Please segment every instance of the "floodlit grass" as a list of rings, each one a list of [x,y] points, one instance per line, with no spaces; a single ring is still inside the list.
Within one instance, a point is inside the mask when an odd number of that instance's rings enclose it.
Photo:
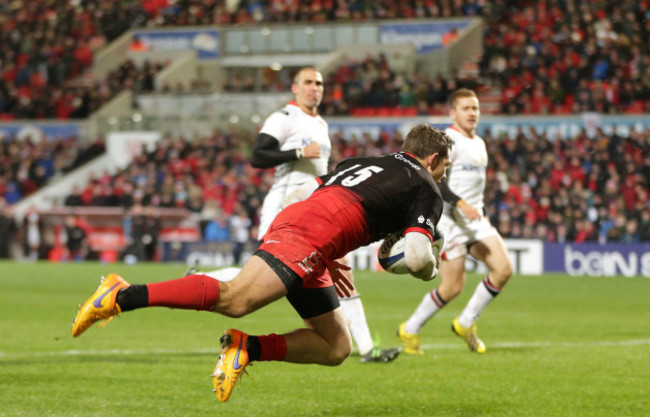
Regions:
[[[95,326],[75,340],[70,335],[70,323],[79,305],[97,288],[100,275],[115,271],[137,284],[180,277],[186,267],[172,264],[105,265],[93,263],[54,265],[45,263],[29,264],[0,262],[0,416],[194,416],[215,415],[250,416],[650,416],[650,280],[643,278],[580,278],[558,275],[513,277],[510,285],[479,319],[479,332],[489,351],[484,355],[472,354],[450,330],[450,324],[469,297],[480,277],[470,275],[465,293],[429,322],[422,332],[425,356],[403,356],[390,364],[361,364],[355,354],[340,367],[255,362],[227,403],[220,403],[212,394],[210,374],[216,362],[218,337],[226,328],[235,327],[251,333],[287,332],[302,323],[286,301],[280,301],[238,321],[210,313],[154,308],[125,313],[102,329]],[[356,272],[372,333],[379,335],[384,346],[396,346],[395,330],[434,284],[384,273]]]

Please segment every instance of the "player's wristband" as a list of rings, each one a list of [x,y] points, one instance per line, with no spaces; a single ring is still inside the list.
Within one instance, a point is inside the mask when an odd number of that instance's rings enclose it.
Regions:
[[[304,156],[304,149],[302,148],[297,148],[296,151],[296,155],[297,159],[302,159]]]

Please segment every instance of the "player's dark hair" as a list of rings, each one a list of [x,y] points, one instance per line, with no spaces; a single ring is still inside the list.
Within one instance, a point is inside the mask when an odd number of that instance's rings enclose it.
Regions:
[[[452,144],[452,140],[441,130],[426,124],[418,124],[411,129],[407,135],[402,146],[401,150],[409,153],[418,158],[425,158],[437,152],[443,158],[449,155]]]
[[[476,93],[472,90],[465,88],[460,88],[460,89],[453,91],[449,97],[449,104],[450,108],[454,108],[456,104],[457,101],[462,98],[471,97],[477,97]]]
[[[306,71],[310,71],[319,72],[316,68],[312,67],[302,67],[296,72],[293,78],[293,84],[297,84],[299,83],[299,79],[301,74]]]

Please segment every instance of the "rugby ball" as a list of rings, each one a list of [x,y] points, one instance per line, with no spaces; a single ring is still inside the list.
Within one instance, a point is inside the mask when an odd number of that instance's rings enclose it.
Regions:
[[[379,248],[378,255],[378,260],[380,265],[385,271],[396,274],[408,274],[409,272],[404,257],[405,239],[403,234],[399,233],[393,233],[386,237]],[[432,244],[432,250],[434,256],[438,262],[442,253],[444,245],[444,235],[436,228],[434,231],[434,240]]]
[[[380,246],[378,253],[378,260],[381,267],[388,272],[396,274],[408,274],[409,272],[404,257],[405,239],[402,233],[394,233],[387,236]]]

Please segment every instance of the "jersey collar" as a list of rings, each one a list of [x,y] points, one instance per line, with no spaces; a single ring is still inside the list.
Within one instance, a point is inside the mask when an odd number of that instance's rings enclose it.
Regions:
[[[318,113],[317,113],[314,115],[309,114],[303,111],[303,110],[296,101],[292,100],[291,100],[287,103],[290,105],[291,105],[295,106],[299,108],[301,112],[305,113],[307,115],[316,118],[314,117],[318,117]]]
[[[474,139],[477,135],[475,134],[474,136],[470,137],[468,136],[457,128],[456,126],[452,125],[448,127],[448,128],[456,131],[462,135],[468,138],[469,139]]]

